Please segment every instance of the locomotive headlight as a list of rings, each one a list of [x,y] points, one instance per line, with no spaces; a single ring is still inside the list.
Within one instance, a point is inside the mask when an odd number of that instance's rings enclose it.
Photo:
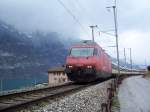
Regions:
[[[69,65],[68,68],[73,68],[73,66]]]
[[[87,68],[91,68],[93,67],[89,65],[88,67],[87,65]]]

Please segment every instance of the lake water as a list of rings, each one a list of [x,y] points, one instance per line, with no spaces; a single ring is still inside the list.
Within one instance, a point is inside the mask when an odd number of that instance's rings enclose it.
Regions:
[[[48,76],[45,76],[36,78],[35,77],[33,78],[24,78],[10,79],[0,79],[0,89],[1,91],[10,90],[23,88],[33,86],[37,84],[43,83],[47,83],[48,81]]]

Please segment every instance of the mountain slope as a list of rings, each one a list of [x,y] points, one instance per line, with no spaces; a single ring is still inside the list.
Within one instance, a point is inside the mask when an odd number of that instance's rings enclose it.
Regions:
[[[48,68],[52,66],[59,66],[63,64],[67,53],[67,51],[63,44],[59,41],[59,35],[57,35],[57,33],[52,32],[45,34],[41,32],[36,32],[29,35],[25,33],[21,33],[11,26],[6,24],[5,23],[0,21],[0,70],[0,78],[6,78],[27,77],[33,77],[41,75],[46,75],[47,73]]]

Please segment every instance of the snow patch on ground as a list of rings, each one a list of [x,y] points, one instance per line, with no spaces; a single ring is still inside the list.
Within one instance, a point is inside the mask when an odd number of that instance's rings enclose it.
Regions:
[[[1,52],[0,50],[0,56],[13,56],[13,54],[8,52]]]
[[[132,77],[125,79],[121,85],[120,84],[118,96],[120,104],[120,112],[150,112],[150,79],[146,79],[140,76],[136,76]]]

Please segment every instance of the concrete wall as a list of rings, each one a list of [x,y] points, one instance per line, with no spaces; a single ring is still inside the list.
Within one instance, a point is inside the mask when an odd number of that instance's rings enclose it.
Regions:
[[[68,82],[68,78],[66,74],[63,72],[55,72],[51,73],[48,73],[49,77],[49,84],[56,84],[59,83],[57,84],[61,83]]]

